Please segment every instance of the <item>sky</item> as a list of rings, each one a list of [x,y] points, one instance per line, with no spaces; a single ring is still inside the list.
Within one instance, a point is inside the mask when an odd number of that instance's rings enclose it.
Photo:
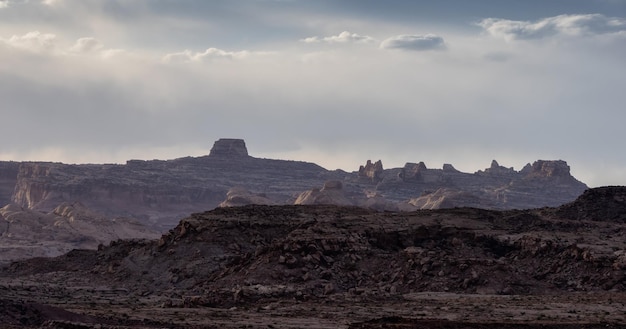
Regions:
[[[567,160],[573,175],[589,186],[626,185],[626,143],[623,137],[626,109],[626,0],[451,0],[429,1],[403,0],[21,0],[0,0],[0,160],[78,163],[123,163],[129,159],[164,159],[207,155],[214,141],[220,138],[244,138],[251,156],[314,162],[328,169],[356,170],[369,159],[382,161],[384,168],[402,167],[406,162],[424,162],[428,168],[440,168],[446,162],[467,173],[487,168],[494,159],[504,166],[518,169],[537,160]]]

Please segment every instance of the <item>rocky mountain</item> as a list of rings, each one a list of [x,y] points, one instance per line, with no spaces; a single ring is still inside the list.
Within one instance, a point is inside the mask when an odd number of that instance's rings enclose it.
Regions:
[[[264,203],[271,204],[322,204],[355,205],[381,210],[397,211],[467,206],[495,209],[521,209],[560,205],[572,201],[586,189],[586,185],[571,176],[569,166],[563,161],[537,161],[518,171],[500,166],[494,159],[490,168],[474,173],[462,173],[447,163],[442,169],[430,169],[423,163],[408,163],[402,168],[384,169],[382,161],[370,162],[351,173],[339,170],[329,171],[313,163],[255,158],[249,155],[244,141],[239,139],[220,139],[214,143],[209,155],[168,160],[130,160],[125,164],[90,164],[76,165],[42,162],[0,162],[0,200],[3,204],[14,203],[25,209],[48,212],[64,202],[78,202],[106,216],[135,218],[145,224],[163,231],[175,225],[178,219],[188,214],[222,206]],[[250,193],[242,196],[244,190]]]
[[[357,207],[319,206],[252,206],[221,208],[188,216],[158,240],[118,241],[94,251],[74,251],[59,257],[16,262],[0,271],[0,289],[12,300],[34,300],[52,307],[70,308],[74,312],[98,319],[147,328],[157,327],[288,328],[515,328],[623,328],[626,324],[626,224],[622,219],[626,211],[626,187],[614,187],[606,189],[591,189],[575,201],[557,208],[500,211],[469,208],[429,210],[401,213],[380,212]],[[611,205],[609,217],[604,205]]]

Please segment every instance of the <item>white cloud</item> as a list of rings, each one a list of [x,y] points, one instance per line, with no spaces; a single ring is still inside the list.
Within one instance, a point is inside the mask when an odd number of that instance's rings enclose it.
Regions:
[[[301,40],[306,43],[367,43],[376,41],[372,37],[368,36],[364,36],[346,31],[342,31],[339,35],[324,37],[315,36],[306,38]]]
[[[3,44],[9,47],[20,51],[34,53],[42,55],[50,55],[61,56],[85,54],[98,55],[105,59],[123,53],[127,51],[120,49],[105,49],[103,44],[93,37],[86,37],[80,38],[71,44],[59,38],[54,34],[46,33],[42,33],[38,31],[32,31],[20,36],[14,35],[8,39],[0,37],[0,45]]]
[[[248,59],[254,56],[264,56],[274,54],[273,52],[253,51],[246,50],[236,51],[228,51],[211,47],[202,52],[196,52],[189,50],[185,50],[181,52],[165,54],[162,58],[162,62],[167,63],[201,62],[224,59],[227,60],[231,60]]]
[[[556,35],[577,36],[592,35],[623,32],[626,31],[626,19],[613,17],[609,17],[599,14],[587,14],[585,15],[561,15],[542,19],[534,22],[528,21],[520,21],[492,18],[488,18],[481,21],[478,25],[480,26],[492,36],[502,38],[508,41],[519,39],[538,39]]]
[[[75,44],[69,49],[70,52],[79,53],[86,53],[93,52],[101,50],[104,46],[99,41],[94,38],[90,37],[85,37],[77,40]]]
[[[430,50],[445,49],[445,43],[443,38],[439,36],[432,34],[427,34],[425,35],[401,35],[389,38],[385,40],[381,43],[380,48],[385,49],[391,49],[414,50],[420,51],[423,50]]]
[[[0,0],[0,9],[5,8],[9,7],[8,6],[8,0]]]
[[[56,47],[56,37],[54,34],[42,33],[38,31],[33,31],[25,34],[21,36],[14,35],[8,39],[4,39],[0,38],[0,42],[2,42],[12,47],[26,50],[36,52],[53,51]]]

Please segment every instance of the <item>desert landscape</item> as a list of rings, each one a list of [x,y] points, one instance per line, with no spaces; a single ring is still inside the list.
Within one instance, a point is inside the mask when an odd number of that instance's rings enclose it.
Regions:
[[[623,328],[626,324],[626,241],[626,188],[607,187],[587,190],[574,202],[559,207],[528,210],[489,210],[473,208],[460,208],[403,212],[382,212],[363,208],[328,205],[273,206],[257,205],[221,208],[187,217],[158,240],[118,240],[94,250],[76,250],[54,258],[34,258],[11,263],[0,271],[0,288],[3,293],[1,320],[8,327],[83,328],[486,328]]]
[[[626,64],[626,0],[432,0],[0,0],[0,329],[164,329],[280,329],[626,329],[626,154],[624,147]]]

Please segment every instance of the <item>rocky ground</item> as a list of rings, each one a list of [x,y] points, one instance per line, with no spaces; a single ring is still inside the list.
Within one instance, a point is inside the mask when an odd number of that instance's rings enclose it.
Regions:
[[[443,328],[625,328],[626,321],[626,188],[609,187],[586,191],[576,202],[557,208],[499,211],[464,208],[397,213],[377,212],[360,208],[329,206],[251,206],[219,209],[190,216],[158,240],[119,240],[97,250],[76,250],[57,258],[39,258],[13,263],[0,271],[0,323],[15,327],[84,328]]]

